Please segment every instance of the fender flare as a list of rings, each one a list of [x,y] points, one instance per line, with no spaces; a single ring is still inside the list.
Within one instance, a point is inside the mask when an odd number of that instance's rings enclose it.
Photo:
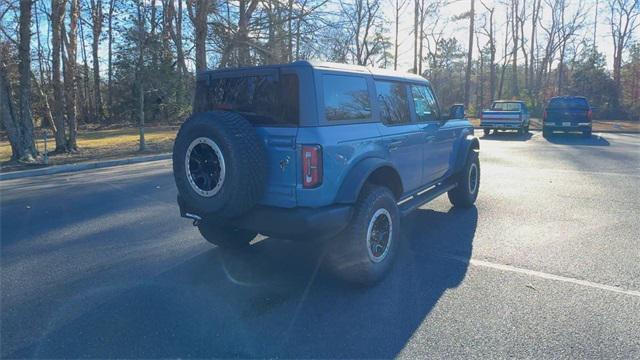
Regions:
[[[478,138],[472,135],[468,135],[462,139],[462,143],[460,145],[453,173],[457,173],[462,170],[467,161],[469,154],[473,151],[479,152],[480,147]]]
[[[345,177],[338,191],[334,203],[346,203],[348,204],[356,202],[359,194],[364,184],[375,171],[382,168],[388,168],[397,174],[397,178],[400,182],[399,195],[397,188],[394,194],[398,197],[403,193],[401,179],[397,170],[390,162],[384,159],[370,157],[362,160],[352,167],[349,172]]]

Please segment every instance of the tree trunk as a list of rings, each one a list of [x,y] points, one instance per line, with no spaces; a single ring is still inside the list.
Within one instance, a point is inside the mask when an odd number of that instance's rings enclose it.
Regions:
[[[11,159],[16,161],[22,159],[26,154],[25,150],[23,147],[21,129],[18,123],[18,119],[15,112],[14,105],[12,101],[13,97],[13,93],[10,82],[8,81],[7,76],[6,66],[3,59],[0,59],[0,119],[7,132],[12,151]]]
[[[52,76],[53,98],[53,118],[56,128],[55,137],[56,145],[55,152],[67,152],[66,128],[65,123],[63,89],[61,77],[61,51],[62,33],[61,28],[65,10],[65,4],[66,0],[52,0],[51,9],[51,24],[52,32],[51,36],[52,50]]]
[[[66,87],[65,96],[67,115],[68,126],[69,130],[67,144],[67,150],[77,150],[77,105],[76,72],[77,30],[79,11],[79,0],[70,0],[70,14],[67,51],[67,62],[65,65],[65,83]]]
[[[115,0],[110,0],[109,4],[108,25],[108,62],[107,97],[107,102],[109,118],[111,121],[113,114],[113,106],[112,83],[112,76],[113,72],[112,65],[113,64],[112,57],[113,31],[113,15],[115,8]],[[179,2],[180,4],[183,2]]]
[[[92,47],[93,70],[95,103],[95,109],[94,113],[100,123],[104,121],[104,110],[101,92],[101,85],[99,65],[99,55],[98,53],[103,20],[102,4],[102,0],[96,0],[91,2],[91,11],[93,24],[92,31],[93,36]]]
[[[474,20],[475,16],[474,5],[475,0],[471,0],[470,16],[469,39],[469,44],[468,49],[466,70],[465,74],[464,97],[464,104],[465,108],[469,106],[470,90],[471,75],[472,65],[472,60],[474,33]]]
[[[421,0],[414,0],[414,5],[415,3],[414,10],[414,55],[413,70],[414,74],[418,74],[418,40],[419,36],[418,32],[419,24],[419,1]]]
[[[19,30],[20,38],[18,49],[19,63],[19,78],[20,80],[19,93],[20,104],[19,109],[19,119],[18,124],[22,129],[21,146],[24,152],[20,159],[29,162],[34,161],[37,155],[34,139],[34,131],[31,108],[31,30],[32,0],[21,0],[20,5]]]
[[[191,20],[194,28],[195,63],[196,67],[196,71],[202,71],[207,69],[206,48],[206,41],[208,25],[207,22],[208,16],[210,9],[211,0],[188,0],[187,3],[189,14]],[[240,0],[240,20],[243,16],[242,5],[245,0]],[[240,27],[238,30],[238,35],[242,34]]]

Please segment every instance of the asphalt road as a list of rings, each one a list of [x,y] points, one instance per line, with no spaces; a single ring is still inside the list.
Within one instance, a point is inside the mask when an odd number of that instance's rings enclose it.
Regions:
[[[482,181],[476,209],[453,210],[444,196],[403,220],[403,243],[393,272],[374,289],[355,289],[341,284],[323,271],[320,247],[271,238],[255,243],[247,254],[227,253],[205,242],[187,220],[179,218],[170,165],[168,161],[1,182],[1,293],[0,354],[2,358],[31,357],[131,357],[159,358],[174,357],[385,358],[389,357],[424,358],[640,358],[640,135],[608,134],[587,139],[576,136],[558,136],[546,141],[537,132],[526,138],[505,134],[481,138]]]

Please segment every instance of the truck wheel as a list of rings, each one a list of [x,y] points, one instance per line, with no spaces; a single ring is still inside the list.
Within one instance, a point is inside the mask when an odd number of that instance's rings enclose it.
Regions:
[[[209,242],[222,248],[229,249],[237,249],[249,246],[250,241],[256,237],[257,233],[247,230],[240,229],[228,226],[221,225],[208,221],[203,221],[198,225],[198,229],[203,237]]]
[[[228,218],[242,214],[254,206],[263,194],[266,181],[266,152],[255,130],[248,121],[237,113],[219,111],[194,114],[182,124],[175,141],[173,151],[173,168],[176,185],[181,196],[188,208],[201,216],[215,213]]]
[[[480,166],[478,154],[476,151],[471,151],[464,168],[457,176],[457,186],[448,192],[448,197],[451,203],[456,207],[468,208],[474,204],[477,198],[480,185]]]
[[[482,130],[484,131],[484,136],[488,136],[490,133],[490,129],[486,129]]]
[[[362,190],[355,205],[352,219],[349,226],[340,234],[328,243],[327,262],[331,270],[340,278],[348,282],[364,286],[374,284],[384,277],[393,263],[400,238],[400,217],[396,200],[392,192],[385,187],[366,184]]]

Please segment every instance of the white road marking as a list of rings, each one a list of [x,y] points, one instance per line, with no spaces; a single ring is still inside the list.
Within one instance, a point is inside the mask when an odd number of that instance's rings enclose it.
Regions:
[[[513,266],[475,259],[468,259],[458,256],[443,254],[438,254],[439,256],[464,263],[468,263],[474,266],[490,268],[498,270],[512,272],[536,277],[545,279],[570,283],[586,287],[598,289],[637,297],[640,297],[640,291],[625,289],[618,287],[602,284],[584,280],[546,273]]]

